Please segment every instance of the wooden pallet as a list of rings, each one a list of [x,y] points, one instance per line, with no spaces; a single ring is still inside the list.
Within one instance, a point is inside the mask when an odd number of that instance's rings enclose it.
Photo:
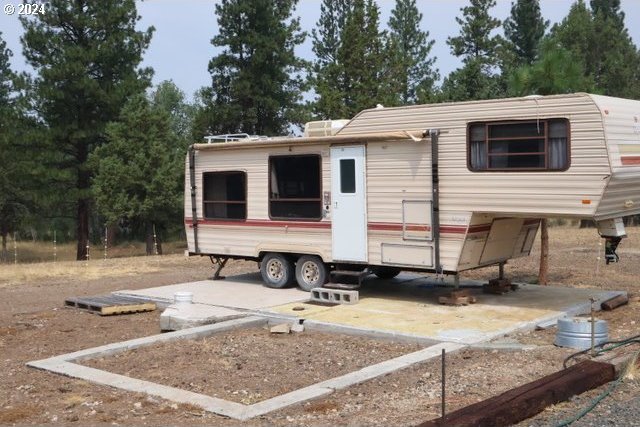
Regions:
[[[65,300],[65,306],[76,308],[98,314],[102,316],[153,311],[157,308],[155,303],[142,301],[136,299],[112,295],[102,295],[104,296],[75,297]]]

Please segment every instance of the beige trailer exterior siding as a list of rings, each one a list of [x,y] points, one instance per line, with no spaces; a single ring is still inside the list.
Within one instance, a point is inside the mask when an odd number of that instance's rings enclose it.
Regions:
[[[256,257],[262,252],[280,252],[318,254],[327,262],[332,262],[331,245],[331,215],[329,211],[321,221],[294,221],[270,220],[268,210],[268,157],[274,155],[299,154],[320,154],[322,158],[322,189],[327,192],[331,187],[329,145],[299,145],[288,147],[254,147],[241,150],[201,151],[196,153],[196,187],[202,190],[202,177],[204,172],[243,171],[247,173],[247,221],[226,221],[206,220],[202,218],[203,204],[201,190],[197,192],[196,200],[199,216],[198,223],[198,244],[200,253]],[[430,263],[421,267],[434,268],[431,249],[433,242],[418,240],[404,240],[402,227],[402,201],[431,201],[431,173],[430,144],[426,141],[404,141],[375,142],[367,144],[367,162],[368,258],[370,264],[408,265],[406,259],[430,257]],[[441,237],[441,261],[446,269],[455,268],[464,240],[464,235],[471,213],[453,213],[441,212],[442,225],[456,225],[453,231],[443,233]],[[187,230],[192,231],[192,212],[190,198],[185,198],[185,212]],[[390,261],[382,262],[382,244],[389,244],[387,254],[398,254]],[[409,230],[428,228],[429,224],[409,224]],[[193,232],[187,232],[189,248],[194,248]],[[187,172],[185,194],[190,194],[190,178]]]
[[[330,222],[326,219],[319,221],[292,221],[270,220],[268,209],[269,180],[268,175],[268,159],[269,155],[304,154],[320,154],[322,161],[322,189],[330,189],[330,169],[328,145],[311,145],[304,146],[259,148],[244,150],[196,151],[195,171],[197,192],[196,201],[198,212],[198,241],[199,251],[203,253],[256,257],[261,250],[317,254],[324,259],[331,259],[331,237]],[[247,221],[228,221],[207,220],[203,219],[202,178],[204,172],[217,172],[219,171],[243,171],[247,173]],[[187,230],[192,230],[192,211],[190,197],[185,197],[185,214]],[[194,247],[193,232],[187,232],[189,249]],[[185,193],[190,194],[190,178],[187,171]]]
[[[601,113],[590,95],[583,94],[533,98],[521,98],[455,103],[447,103],[395,108],[366,110],[360,113],[337,134],[344,136],[378,131],[385,132],[400,130],[417,131],[432,128],[440,129],[442,133],[439,139],[440,165],[440,192],[442,209],[449,211],[493,212],[507,215],[528,217],[551,216],[593,217],[602,196],[605,182],[611,171],[607,155]],[[471,172],[467,166],[467,124],[473,122],[520,120],[536,119],[565,118],[570,119],[571,166],[566,172]],[[584,204],[582,200],[589,200],[591,204]]]
[[[640,102],[616,98],[594,95],[592,97],[602,113],[608,152],[611,168],[611,176],[604,191],[603,197],[595,215],[597,219],[604,219],[637,214],[640,213]]]

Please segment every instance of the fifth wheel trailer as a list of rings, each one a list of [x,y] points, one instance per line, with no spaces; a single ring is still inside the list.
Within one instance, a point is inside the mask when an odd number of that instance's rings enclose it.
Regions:
[[[337,129],[334,123],[321,124],[320,136],[262,138],[226,138],[226,142],[193,144],[186,159],[185,222],[190,255],[206,255],[218,260],[243,259],[259,261],[265,285],[280,288],[295,283],[307,290],[323,284],[332,269],[370,270],[382,277],[391,277],[403,269],[448,274],[501,263],[529,254],[542,218],[559,217],[596,220],[599,233],[608,239],[608,259],[615,260],[615,248],[625,234],[622,217],[640,214],[640,102],[583,93],[370,109],[363,111]]]

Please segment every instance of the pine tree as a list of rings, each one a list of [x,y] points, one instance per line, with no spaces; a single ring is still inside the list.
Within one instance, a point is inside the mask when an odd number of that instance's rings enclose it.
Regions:
[[[95,150],[90,159],[97,172],[93,180],[93,190],[98,210],[111,225],[122,220],[144,227],[147,245],[147,254],[154,254],[153,234],[155,225],[158,232],[166,229],[180,217],[182,204],[183,186],[182,172],[183,168],[184,150],[176,150],[176,135],[172,132],[170,115],[161,109],[153,106],[142,94],[131,98],[122,110],[118,121],[110,123],[106,129],[108,142]],[[158,239],[158,253],[163,251]]]
[[[341,82],[344,77],[344,70],[342,65],[338,60],[338,54],[342,43],[341,39],[347,17],[350,11],[350,2],[346,0],[322,0],[320,8],[320,16],[316,25],[312,32],[312,45],[316,59],[313,65],[313,83],[317,98],[313,105],[314,114],[322,119],[347,117],[346,107],[343,102],[341,90]]]
[[[343,102],[346,107],[346,117],[351,117],[362,110],[375,107],[379,103],[384,104],[387,99],[393,99],[393,94],[385,92],[383,82],[381,81],[384,63],[383,38],[384,34],[379,31],[379,9],[373,0],[353,0],[352,8],[347,18],[341,39],[342,43],[338,51],[338,61],[344,68],[344,75],[339,85],[343,98]]]
[[[180,148],[186,151],[186,149],[191,138],[195,110],[195,106],[187,102],[185,94],[177,87],[172,80],[159,82],[151,96],[152,106],[166,113],[170,119],[170,125],[172,133],[181,141]]]
[[[7,260],[7,235],[14,230],[19,220],[25,213],[26,209],[19,195],[21,169],[13,157],[17,154],[12,142],[14,135],[12,131],[16,117],[15,110],[15,93],[14,82],[15,76],[10,66],[10,58],[13,54],[7,47],[0,31],[0,234],[2,241],[0,253],[0,263]]]
[[[388,25],[389,29],[386,52],[387,61],[386,70],[387,76],[385,80],[391,82],[391,86],[398,95],[400,104],[413,104],[417,102],[426,102],[433,98],[434,86],[439,78],[438,70],[434,67],[436,58],[429,56],[435,41],[429,39],[429,32],[420,30],[420,25],[423,15],[418,10],[415,0],[396,0],[395,7],[392,11]]]
[[[40,126],[33,117],[26,114],[27,103],[23,93],[22,79],[13,72],[10,66],[10,58],[13,54],[7,47],[0,31],[0,238],[1,242],[0,251],[0,262],[7,260],[7,241],[10,234],[17,231],[28,219],[30,214],[36,211],[37,192],[44,187],[40,181],[40,171],[38,163],[42,154],[33,148],[39,139]]]
[[[460,35],[456,37],[450,37],[446,40],[455,56],[462,57],[463,67],[452,72],[444,81],[442,87],[442,98],[455,101],[492,98],[502,95],[502,89],[499,78],[493,73],[493,69],[499,66],[498,53],[502,41],[499,36],[492,35],[492,32],[500,26],[500,21],[490,15],[489,10],[496,5],[495,0],[470,0],[470,6],[462,7],[463,18],[457,17],[456,21],[460,26]]]
[[[151,39],[153,27],[141,32],[135,29],[139,19],[134,0],[73,1],[52,0],[47,3],[47,12],[21,20],[26,31],[22,39],[26,60],[38,72],[31,85],[38,110],[48,129],[53,144],[50,148],[57,163],[53,166],[56,171],[65,170],[72,180],[57,193],[64,196],[63,204],[73,199],[75,206],[77,249],[77,259],[85,259],[89,235],[89,220],[91,216],[91,196],[90,187],[92,172],[87,163],[90,153],[105,142],[105,125],[117,118],[121,108],[131,95],[142,92],[149,85],[151,70],[138,68]]]
[[[624,14],[620,9],[620,0],[592,0],[591,3],[593,19],[592,48],[591,52],[594,60],[593,76],[596,83],[607,95],[631,98],[640,98],[640,53],[631,38],[624,24]]]
[[[613,20],[616,26],[621,29],[624,27],[624,22],[625,14],[620,9],[621,5],[619,0],[590,0],[590,6],[592,11],[594,15],[602,15],[602,17],[608,20]]]
[[[549,21],[545,21],[541,14],[539,0],[518,0],[512,4],[510,17],[503,24],[506,38],[510,43],[510,50],[515,54],[515,66],[526,65],[530,65],[538,59],[538,54],[541,41],[549,24]]]
[[[608,1],[592,1],[593,12],[588,9],[584,1],[578,0],[571,8],[569,13],[562,22],[553,27],[550,34],[551,41],[557,45],[572,52],[584,65],[585,76],[593,79],[597,90],[607,95],[631,98],[640,98],[640,55],[627,30],[624,25],[624,15],[619,9],[619,2],[614,0]]]
[[[595,85],[593,79],[585,75],[584,66],[579,58],[569,51],[548,41],[542,43],[540,58],[531,65],[524,65],[519,68],[509,77],[509,93],[514,96],[523,96],[535,94],[544,95],[579,92],[595,92]]]
[[[200,128],[205,127],[207,133],[239,133],[276,135],[286,133],[290,125],[299,122],[301,101],[306,81],[304,74],[307,64],[295,55],[294,49],[305,40],[306,34],[300,30],[299,18],[291,18],[297,0],[223,0],[215,6],[218,18],[219,32],[211,41],[214,46],[223,48],[222,52],[210,61],[209,68],[212,78],[212,86],[203,92],[206,104],[197,120]]]

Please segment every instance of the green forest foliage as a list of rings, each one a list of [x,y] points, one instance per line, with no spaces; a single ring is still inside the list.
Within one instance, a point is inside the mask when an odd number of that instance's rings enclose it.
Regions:
[[[453,55],[460,58],[462,66],[440,79],[428,22],[437,18],[437,10],[428,1],[396,0],[388,23],[381,24],[379,8],[375,0],[322,0],[318,20],[310,35],[315,59],[306,62],[295,54],[306,37],[296,13],[297,0],[222,0],[214,6],[219,28],[210,41],[220,52],[209,61],[210,84],[200,90],[192,102],[169,80],[150,90],[152,70],[140,66],[154,30],[136,28],[139,18],[134,0],[75,1],[51,0],[47,13],[23,19],[24,34],[22,40],[25,57],[35,72],[18,76],[10,69],[11,54],[0,36],[0,236],[5,240],[14,231],[45,235],[53,228],[64,231],[57,236],[77,239],[79,260],[89,239],[99,240],[105,225],[116,226],[129,238],[147,238],[153,227],[164,237],[180,233],[184,158],[188,146],[206,135],[228,133],[278,135],[294,133],[306,120],[350,118],[363,109],[385,106],[583,91],[640,99],[640,52],[629,35],[619,0],[576,0],[564,20],[552,26],[542,17],[538,0],[513,0],[510,15],[503,23],[491,14],[496,0],[470,0],[459,12],[455,34],[446,41]]]
[[[48,146],[41,148],[52,152],[55,171],[64,173],[65,180],[56,182],[58,191],[50,187],[51,192],[60,196],[61,215],[75,215],[78,260],[85,258],[89,236],[93,202],[91,188],[92,172],[87,163],[92,152],[106,142],[106,124],[117,119],[123,106],[131,96],[141,93],[149,86],[152,70],[139,68],[143,53],[150,43],[153,28],[138,32],[135,25],[139,19],[134,0],[103,0],[99,2],[84,0],[70,2],[63,0],[50,0],[47,12],[21,19],[25,30],[22,40],[26,59],[35,71],[30,88],[35,110],[46,126]]]

